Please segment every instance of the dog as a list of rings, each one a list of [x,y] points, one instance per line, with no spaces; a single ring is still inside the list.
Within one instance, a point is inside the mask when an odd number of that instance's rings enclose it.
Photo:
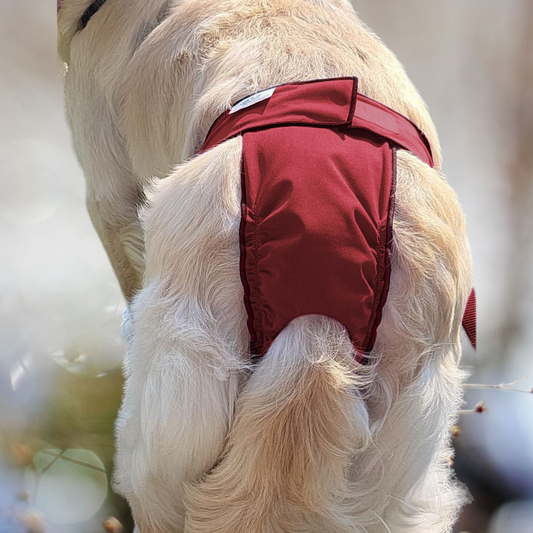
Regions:
[[[65,68],[65,104],[76,153],[87,180],[87,210],[108,254],[131,312],[131,337],[124,367],[126,381],[123,402],[116,424],[117,447],[113,488],[127,499],[140,533],[449,533],[468,495],[451,472],[451,431],[461,403],[464,372],[459,368],[461,319],[473,283],[472,264],[463,215],[456,196],[441,173],[441,155],[436,131],[425,105],[397,59],[359,19],[348,0],[94,0],[63,0],[58,9],[58,51]],[[432,166],[407,150],[395,150],[395,190],[389,254],[390,280],[372,348],[360,358],[344,323],[320,312],[297,316],[277,332],[263,354],[255,353],[251,344],[250,314],[243,274],[242,224],[244,192],[241,185],[244,140],[253,136],[237,134],[201,151],[215,121],[225,119],[247,97],[307,82],[342,78],[357,81],[357,93],[398,113],[424,134],[432,153]],[[327,130],[337,140],[348,135]],[[277,278],[294,275],[288,267]],[[317,283],[308,292],[323,290]]]

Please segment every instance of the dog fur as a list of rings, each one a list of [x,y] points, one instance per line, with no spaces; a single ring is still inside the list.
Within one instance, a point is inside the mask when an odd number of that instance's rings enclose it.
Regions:
[[[117,446],[114,488],[129,500],[140,533],[449,533],[466,496],[449,467],[450,431],[461,402],[460,333],[462,315],[472,283],[472,268],[463,215],[455,194],[440,173],[441,159],[436,131],[425,106],[397,59],[359,19],[348,0],[109,0],[81,32],[77,23],[92,0],[64,0],[59,15],[59,54],[67,69],[65,84],[67,112],[77,155],[87,179],[87,208],[132,310],[133,333],[125,364],[126,383],[123,404],[116,424]],[[399,151],[390,290],[369,366],[356,364],[346,331],[337,321],[317,314],[300,317],[288,325],[256,368],[250,364],[243,291],[239,275],[240,173],[242,138],[235,138],[196,156],[212,122],[239,99],[277,84],[337,76],[358,76],[359,91],[406,115],[426,133],[435,154],[435,170],[405,151]]]

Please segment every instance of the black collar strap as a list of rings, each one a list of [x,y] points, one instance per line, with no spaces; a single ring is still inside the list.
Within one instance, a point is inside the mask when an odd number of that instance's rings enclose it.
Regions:
[[[81,29],[84,29],[92,18],[106,2],[108,0],[96,0],[90,5],[84,13],[81,19],[80,23]]]

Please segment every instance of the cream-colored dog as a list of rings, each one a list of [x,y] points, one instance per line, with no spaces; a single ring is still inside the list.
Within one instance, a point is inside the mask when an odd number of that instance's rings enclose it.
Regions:
[[[472,283],[472,269],[463,216],[455,195],[439,172],[441,162],[436,132],[425,106],[394,55],[360,22],[348,0],[106,0],[83,30],[80,21],[93,0],[64,0],[59,13],[59,50],[66,66],[66,103],[76,151],[87,179],[87,207],[133,312],[133,334],[126,362],[127,385],[118,422],[115,489],[129,500],[141,533],[356,533],[449,533],[465,497],[450,470],[450,429],[461,401],[460,338],[461,317]],[[358,76],[360,92],[406,115],[426,133],[435,153],[435,170],[408,152],[399,150],[390,291],[369,366],[356,364],[346,331],[337,321],[320,315],[301,316],[286,327],[258,366],[251,365],[239,264],[240,168],[242,137],[236,137],[203,154],[196,155],[214,119],[241,98],[276,84],[341,76]]]

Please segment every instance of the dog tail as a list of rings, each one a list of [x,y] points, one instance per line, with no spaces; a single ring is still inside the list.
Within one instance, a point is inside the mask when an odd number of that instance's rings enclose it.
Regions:
[[[223,459],[202,482],[189,490],[188,532],[247,533],[270,533],[288,531],[354,531],[343,510],[348,490],[348,469],[354,457],[369,445],[371,438],[367,410],[361,392],[367,384],[371,374],[366,367],[355,362],[353,349],[345,329],[333,319],[318,315],[308,315],[294,320],[281,332],[250,378],[239,397],[236,416]]]

